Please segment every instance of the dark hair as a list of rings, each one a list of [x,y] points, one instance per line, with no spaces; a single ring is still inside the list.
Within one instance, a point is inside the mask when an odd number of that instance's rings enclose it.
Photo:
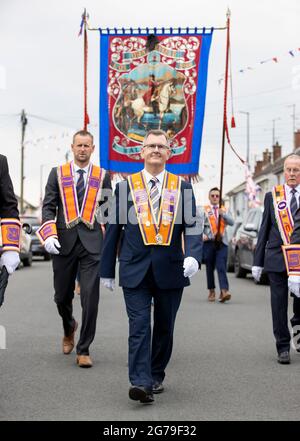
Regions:
[[[75,140],[75,138],[77,135],[82,136],[89,136],[91,139],[93,144],[93,139],[94,139],[92,134],[89,131],[85,130],[80,130],[76,132],[73,136],[73,144]]]
[[[143,143],[144,146],[147,139],[150,135],[159,136],[163,135],[166,139],[167,145],[169,145],[169,138],[166,133],[165,131],[158,129],[153,129],[146,132]]]
[[[209,190],[209,195],[210,195],[212,191],[218,191],[220,194],[220,191],[218,187],[214,187]]]

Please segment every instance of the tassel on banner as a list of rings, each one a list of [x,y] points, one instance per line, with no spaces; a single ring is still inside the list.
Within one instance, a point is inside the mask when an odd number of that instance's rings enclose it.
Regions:
[[[236,125],[234,116],[232,116],[231,121],[231,128],[236,128]]]

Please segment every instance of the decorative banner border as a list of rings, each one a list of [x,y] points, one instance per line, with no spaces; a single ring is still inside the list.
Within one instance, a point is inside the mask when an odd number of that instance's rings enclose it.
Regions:
[[[160,128],[168,133],[173,154],[167,165],[169,171],[176,174],[198,174],[205,104],[209,53],[213,30],[208,33],[196,34],[155,34],[158,42],[154,50],[150,52],[146,49],[147,35],[141,34],[100,34],[100,106],[99,110],[100,120],[100,162],[102,167],[113,172],[132,173],[139,171],[143,168],[143,162],[140,157],[140,151],[144,135],[149,129]]]

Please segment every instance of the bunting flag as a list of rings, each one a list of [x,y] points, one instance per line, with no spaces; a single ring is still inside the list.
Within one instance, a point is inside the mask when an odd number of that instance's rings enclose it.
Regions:
[[[245,192],[248,202],[248,207],[251,208],[255,208],[261,205],[261,202],[259,198],[259,192],[261,192],[261,187],[253,181],[252,173],[250,171],[249,166],[246,162],[245,167],[246,187]]]
[[[267,63],[272,62],[278,64],[281,57],[275,56],[272,57],[267,59],[261,60],[258,62],[256,63],[259,65],[263,65]],[[300,47],[296,49],[290,50],[282,55],[288,55],[294,58],[295,58],[297,52],[299,55],[300,51]],[[246,67],[240,69],[236,72],[244,74],[248,71],[256,70],[255,69],[255,67],[250,66],[246,66]],[[221,75],[218,81],[219,84],[221,84],[223,80],[224,82],[224,75]]]
[[[187,33],[164,33],[155,35],[147,33],[105,33],[100,30],[100,161],[103,168],[118,173],[132,173],[140,171],[143,167],[140,152],[145,133],[151,129],[163,129],[168,134],[173,154],[167,165],[167,169],[172,173],[186,175],[194,175],[198,174],[205,103],[209,53],[213,31],[200,33],[196,31],[191,34],[187,28]],[[154,42],[153,50],[148,50],[151,37]]]

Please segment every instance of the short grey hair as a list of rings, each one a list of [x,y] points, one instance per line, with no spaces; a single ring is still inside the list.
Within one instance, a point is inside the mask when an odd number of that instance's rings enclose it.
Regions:
[[[286,161],[289,159],[295,159],[300,160],[300,155],[296,154],[297,153],[293,153],[289,155],[285,158],[284,163],[284,169],[285,167]]]
[[[165,131],[158,129],[153,129],[146,132],[143,142],[143,146],[145,146],[147,140],[150,135],[159,136],[164,136],[166,140],[166,142],[169,148],[169,138]]]

